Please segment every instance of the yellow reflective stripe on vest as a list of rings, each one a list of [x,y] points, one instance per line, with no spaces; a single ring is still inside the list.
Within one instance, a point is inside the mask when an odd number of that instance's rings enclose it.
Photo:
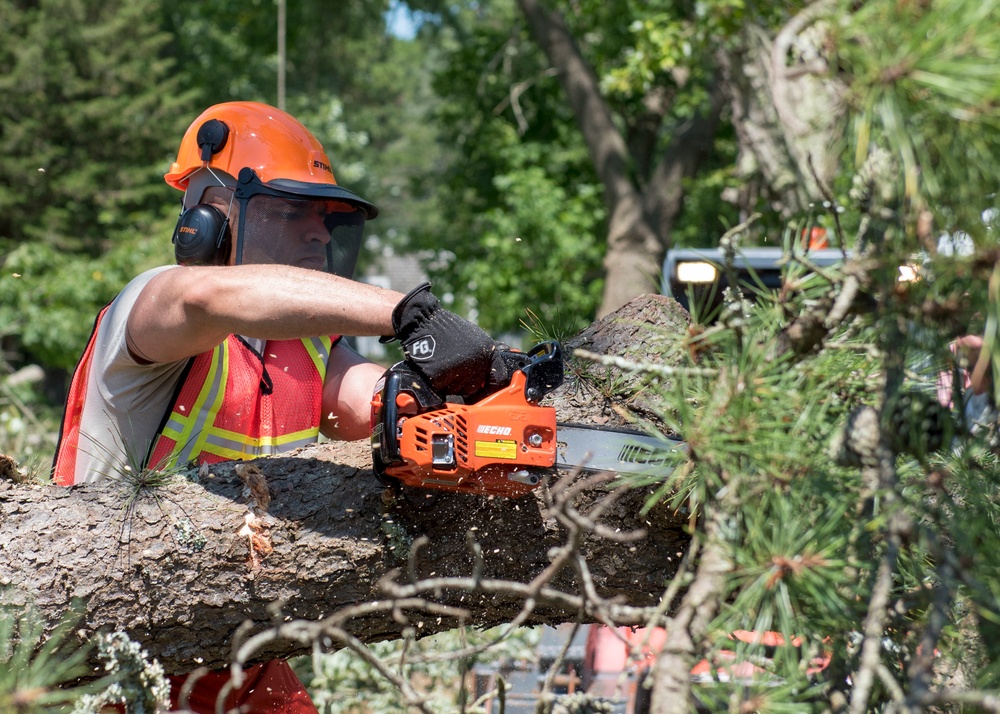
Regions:
[[[328,362],[332,341],[329,337],[317,337],[315,338],[303,339],[302,343],[312,359],[317,370],[321,375],[325,375],[326,367]]]
[[[229,367],[229,342],[225,341],[213,350],[213,356],[205,384],[192,408],[191,415],[181,415],[173,411],[161,434],[177,442],[167,463],[161,468],[168,468],[180,463],[188,463],[201,451],[208,434],[208,425],[214,423],[215,417],[222,405],[225,394],[225,385]]]

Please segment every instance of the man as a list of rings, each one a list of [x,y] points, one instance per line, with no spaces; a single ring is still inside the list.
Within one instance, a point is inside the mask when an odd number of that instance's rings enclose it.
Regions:
[[[289,450],[317,440],[320,433],[334,439],[353,440],[368,437],[372,392],[384,369],[358,356],[338,336],[388,336],[400,339],[407,357],[440,393],[467,396],[505,382],[510,376],[492,339],[477,327],[440,307],[426,284],[406,295],[351,280],[365,220],[377,217],[376,207],[335,183],[330,161],[317,139],[291,115],[260,103],[234,102],[213,106],[191,123],[165,181],[184,192],[183,209],[173,236],[177,265],[152,269],[135,278],[98,317],[93,335],[73,378],[54,465],[54,480],[63,485],[92,481],[124,471],[245,459]],[[248,682],[226,707],[242,705],[245,712],[315,712],[303,687],[284,662],[270,662],[248,671]],[[195,711],[214,711],[215,694],[228,677],[214,673],[195,686],[191,701]]]

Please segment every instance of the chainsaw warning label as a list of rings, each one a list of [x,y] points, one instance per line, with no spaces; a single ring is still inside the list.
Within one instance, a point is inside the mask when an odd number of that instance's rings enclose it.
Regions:
[[[517,459],[517,442],[513,440],[498,440],[494,441],[474,441],[474,452],[476,457],[496,459]]]

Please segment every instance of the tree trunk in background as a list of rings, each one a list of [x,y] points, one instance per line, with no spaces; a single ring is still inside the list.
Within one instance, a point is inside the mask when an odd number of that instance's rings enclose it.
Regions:
[[[409,489],[388,505],[373,474],[368,442],[317,445],[293,454],[252,461],[263,477],[267,490],[246,486],[231,463],[218,464],[200,476],[192,474],[138,497],[132,508],[126,507],[128,493],[117,480],[68,488],[0,482],[0,607],[34,605],[51,628],[78,600],[81,618],[75,629],[84,639],[99,631],[124,630],[172,673],[225,666],[231,659],[234,633],[247,621],[256,632],[275,622],[272,604],[280,603],[281,617],[317,620],[348,606],[385,598],[378,581],[397,568],[406,572],[411,543],[421,535],[430,539],[416,560],[416,577],[472,576],[475,562],[466,541],[470,531],[484,550],[483,577],[527,583],[550,563],[550,549],[563,545],[566,532],[545,508],[544,488],[517,500]],[[647,491],[631,491],[599,519],[613,529],[646,531],[639,542],[616,543],[590,533],[582,547],[599,593],[639,606],[655,605],[687,545],[686,518],[662,507],[640,514]],[[661,329],[684,329],[687,314],[671,300],[651,295],[600,321],[564,346],[650,360],[655,346],[643,344]],[[550,398],[561,420],[605,424],[620,418],[620,408],[586,383],[572,377]],[[472,625],[486,627],[510,621],[523,605],[518,597],[444,592],[440,601],[469,610]],[[398,637],[403,626],[387,613],[350,622],[350,630],[364,642]],[[576,620],[581,613],[543,600],[528,624]],[[306,652],[303,643],[277,642],[258,653],[258,660]],[[571,568],[555,577],[551,586],[576,595],[582,588]],[[453,628],[456,622],[422,615],[419,635]],[[592,488],[580,495],[580,510],[606,493]]]
[[[830,77],[823,51],[824,31],[812,24],[825,3],[819,2],[797,15],[772,39],[761,28],[750,25],[744,29],[742,47],[732,54],[718,54],[739,145],[738,172],[744,183],[739,196],[733,197],[745,216],[755,210],[758,198],[763,198],[783,217],[806,213],[812,205],[823,200],[822,184],[828,188],[836,170],[836,142],[843,112],[841,83]]]
[[[604,294],[597,317],[604,317],[639,295],[659,291],[660,273],[665,252],[670,245],[670,230],[681,209],[683,197],[682,179],[696,174],[702,158],[710,152],[722,105],[721,95],[713,89],[709,110],[674,135],[662,157],[656,162],[645,185],[640,189],[632,179],[630,167],[633,159],[639,163],[653,165],[648,156],[630,157],[628,145],[601,93],[598,78],[583,57],[562,17],[558,13],[549,11],[537,0],[518,0],[532,36],[556,70],[603,186],[609,215],[608,244],[604,262],[606,273]],[[661,106],[656,111],[662,118],[667,106]]]

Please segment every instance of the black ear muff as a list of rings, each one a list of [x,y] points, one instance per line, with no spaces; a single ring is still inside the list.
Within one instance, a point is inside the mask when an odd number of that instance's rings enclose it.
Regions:
[[[172,239],[174,246],[176,262],[181,265],[222,265],[226,263],[229,252],[229,243],[228,218],[216,207],[206,204],[198,204],[184,211],[179,218]]]

